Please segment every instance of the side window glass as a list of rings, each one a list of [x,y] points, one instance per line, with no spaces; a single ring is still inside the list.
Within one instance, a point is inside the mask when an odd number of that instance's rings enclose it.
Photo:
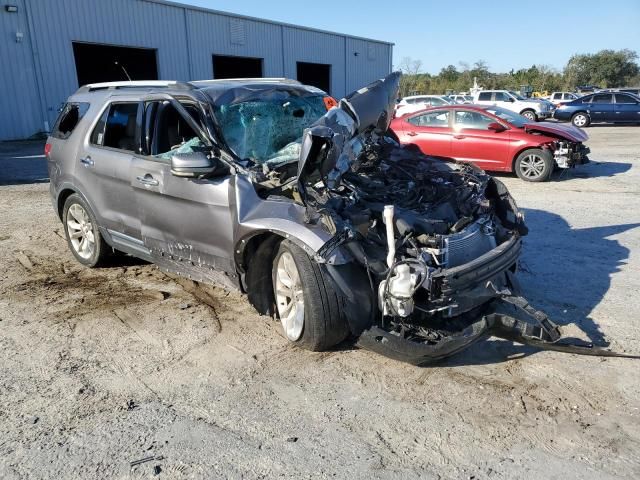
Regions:
[[[635,104],[636,100],[632,97],[628,95],[622,94],[617,94],[615,95],[616,103],[619,104]]]
[[[612,103],[612,99],[610,94],[601,94],[597,95],[594,95],[593,99],[593,103],[604,104]]]
[[[79,102],[81,103],[67,103],[63,108],[57,120],[51,135],[61,139],[67,139],[71,134],[77,125],[83,117],[89,108],[89,103]]]
[[[554,100],[557,100],[562,99],[562,93],[555,93],[553,97]]]
[[[440,111],[438,112],[432,112],[414,117],[408,119],[408,122],[412,124],[417,126],[434,127],[448,127],[449,111]]]
[[[136,137],[137,123],[138,103],[114,103],[105,112],[97,124],[92,133],[90,141],[94,144],[117,149],[133,152],[136,150]]]
[[[488,130],[487,126],[494,121],[494,120],[487,116],[474,111],[456,111],[455,116],[455,125],[457,129],[471,129]]]
[[[593,96],[587,96],[589,97],[585,97],[582,99],[582,103],[592,103]]]
[[[502,92],[496,92],[495,95],[495,101],[506,101],[506,95]]]
[[[491,93],[489,92],[480,92],[478,99],[478,100],[483,101],[490,101],[491,99]]]
[[[184,117],[174,107],[170,102],[163,102],[158,104],[155,126],[151,150],[151,154],[156,157],[166,159],[170,159],[172,155],[179,153],[189,153],[197,151],[204,151],[206,146]],[[194,118],[198,118],[197,110],[193,106],[183,105],[187,111]]]

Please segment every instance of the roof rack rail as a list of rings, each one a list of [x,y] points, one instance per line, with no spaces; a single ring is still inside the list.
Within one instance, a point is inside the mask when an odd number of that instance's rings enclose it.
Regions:
[[[89,92],[99,90],[111,90],[133,88],[173,88],[191,90],[195,87],[189,83],[180,81],[155,80],[143,81],[132,81],[110,82],[97,83],[84,85],[78,89],[78,92]]]
[[[258,83],[279,83],[302,84],[298,80],[282,77],[248,77],[244,78],[240,77],[240,78],[211,79],[205,80],[196,80],[189,82],[191,84],[195,86],[202,85],[221,83],[226,82],[239,82],[254,81]]]

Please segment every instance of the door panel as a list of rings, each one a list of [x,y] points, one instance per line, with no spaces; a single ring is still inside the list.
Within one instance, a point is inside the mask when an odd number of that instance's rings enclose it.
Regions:
[[[136,134],[136,126],[139,121],[138,102],[119,102],[109,105],[86,140],[85,144],[76,161],[75,173],[102,227],[136,238],[140,238],[140,223],[135,206],[134,195],[130,185],[130,170]],[[107,140],[108,133],[112,133],[113,145],[123,146],[115,149]]]
[[[134,194],[130,184],[130,169],[133,153],[89,146],[81,157],[76,171],[83,171],[90,179],[83,180],[90,203],[100,219],[101,226],[140,239],[140,223],[135,206]]]
[[[588,110],[590,114],[592,122],[605,122],[616,121],[615,116],[612,94],[594,94],[588,106]]]
[[[401,141],[405,143],[412,143],[417,145],[423,153],[434,156],[451,158],[451,129],[449,123],[449,118],[450,112],[445,110],[429,112],[406,119],[402,127],[402,136]]]
[[[614,121],[627,122],[640,122],[640,106],[634,98],[629,95],[623,94],[615,94],[615,98],[616,102],[614,107],[615,117]]]
[[[153,260],[161,266],[173,271],[185,269],[205,270],[216,269],[230,272],[234,272],[232,213],[230,206],[230,177],[202,180],[178,177],[171,174],[169,162],[155,160],[138,156],[133,159],[131,170],[131,186],[135,193],[138,214],[142,222],[142,239],[145,246],[150,250]]]
[[[510,138],[508,130],[498,133],[488,130],[485,126],[497,120],[475,111],[456,111],[454,119],[452,139],[451,143],[452,157],[460,161],[470,162],[485,170],[494,171],[510,170],[510,161],[509,156]]]

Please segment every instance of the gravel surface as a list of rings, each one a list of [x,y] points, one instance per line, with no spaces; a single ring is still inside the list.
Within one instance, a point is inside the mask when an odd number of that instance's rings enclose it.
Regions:
[[[632,360],[591,358],[538,350],[499,340],[483,342],[438,367],[416,368],[346,345],[327,353],[311,353],[287,345],[275,320],[257,315],[244,297],[214,287],[196,297],[152,266],[120,256],[107,268],[88,270],[76,263],[66,247],[61,226],[52,209],[46,184],[9,185],[32,177],[7,174],[7,157],[0,152],[0,257],[0,475],[1,479],[78,478],[415,478],[500,479],[504,478],[595,479],[640,478],[640,362]],[[544,310],[570,334],[628,352],[640,353],[640,127],[593,127],[588,130],[594,163],[556,177],[548,184],[527,184],[511,176],[501,176],[525,211],[531,233],[526,239],[520,279],[531,304]]]

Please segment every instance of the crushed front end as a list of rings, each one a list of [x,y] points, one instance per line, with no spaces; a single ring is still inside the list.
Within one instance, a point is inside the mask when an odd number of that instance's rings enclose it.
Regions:
[[[366,272],[365,284],[348,285],[352,289],[368,289],[373,306],[370,324],[359,331],[353,328],[361,346],[410,363],[423,363],[451,355],[488,333],[494,323],[487,317],[502,297],[517,295],[517,286],[513,277],[521,249],[521,236],[527,233],[522,216],[502,183],[469,166],[452,165],[424,157],[417,149],[403,148],[388,138],[378,138],[376,142],[364,146],[358,169],[344,173],[339,187],[332,189],[322,187],[322,183],[307,188],[309,222],[318,222],[334,233],[334,240],[319,252],[327,260],[338,247],[351,258],[353,263]]]
[[[396,359],[416,364],[423,364],[453,355],[482,337],[493,335],[535,345],[554,344],[560,337],[559,329],[541,312],[535,310],[520,296],[515,274],[524,236],[528,230],[514,200],[501,182],[470,165],[451,163],[425,156],[414,146],[402,146],[386,135],[398,88],[399,74],[393,74],[347,97],[304,132],[296,174],[279,168],[266,174],[265,178],[278,177],[277,192],[305,205],[305,223],[324,229],[331,237],[316,254],[316,261],[322,264],[342,296],[346,319],[358,345]],[[338,266],[332,262],[338,251],[343,262]]]
[[[413,146],[403,147],[386,135],[399,78],[393,75],[349,96],[306,131],[302,143],[297,179],[297,193],[307,208],[307,223],[322,225],[333,237],[318,254],[327,261],[337,248],[352,261],[354,267],[367,272],[357,284],[337,280],[347,298],[356,290],[367,290],[373,308],[361,308],[371,317],[366,321],[350,321],[350,327],[362,346],[411,363],[421,363],[450,355],[488,333],[493,323],[488,316],[498,299],[515,294],[517,287],[513,278],[521,248],[521,236],[526,235],[527,229],[514,201],[502,183],[472,166],[447,163],[425,156]]]
[[[556,165],[560,168],[571,168],[581,164],[589,163],[588,154],[590,153],[590,149],[581,143],[576,143],[564,140],[555,142],[553,146],[553,154]]]

